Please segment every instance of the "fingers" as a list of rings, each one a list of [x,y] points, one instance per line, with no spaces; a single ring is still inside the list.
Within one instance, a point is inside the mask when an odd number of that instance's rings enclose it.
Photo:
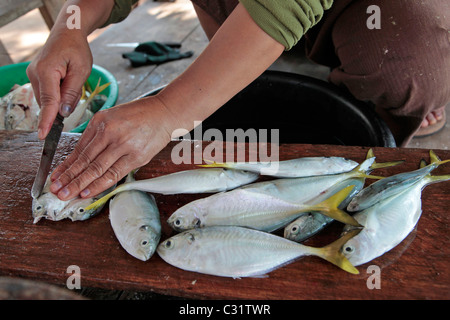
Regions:
[[[54,120],[58,112],[60,103],[60,84],[61,76],[56,72],[50,73],[46,71],[36,74],[28,67],[27,73],[33,88],[37,102],[41,107],[38,123],[38,136],[41,140],[45,138],[50,130]]]
[[[68,117],[73,111],[77,105],[79,101],[82,94],[82,88],[90,73],[82,73],[80,67],[78,72],[71,72],[71,68],[61,85],[60,90],[61,94],[60,103],[60,114],[65,117]]]
[[[69,200],[79,195],[82,197],[92,197],[115,184],[133,169],[130,165],[134,163],[136,157],[131,157],[127,151],[126,146],[119,146],[114,141],[108,138],[112,135],[105,134],[104,130],[101,125],[97,125],[97,120],[92,120],[90,124],[71,154],[61,165],[56,168],[51,177],[53,182],[50,187],[50,191],[56,194],[62,200]]]
[[[116,183],[133,169],[128,165],[133,162],[129,158],[129,156],[124,156],[112,161],[109,159],[114,159],[117,155],[110,155],[115,151],[109,148],[99,155],[98,158],[88,164],[86,169],[79,175],[70,181],[66,186],[59,190],[57,194],[60,199],[65,200],[71,199],[79,194],[82,197],[92,197],[114,185]],[[61,176],[62,183],[65,183],[65,177]]]

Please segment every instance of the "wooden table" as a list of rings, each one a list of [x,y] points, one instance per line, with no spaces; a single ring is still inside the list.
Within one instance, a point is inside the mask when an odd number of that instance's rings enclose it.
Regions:
[[[450,299],[449,259],[450,253],[449,233],[450,181],[428,186],[423,190],[423,214],[416,229],[398,247],[381,257],[358,268],[360,275],[351,275],[318,258],[306,257],[274,271],[265,278],[231,279],[184,271],[167,264],[156,254],[146,263],[132,257],[120,246],[110,226],[107,207],[95,218],[81,222],[41,220],[38,224],[32,224],[30,191],[39,162],[42,145],[35,133],[12,131],[0,131],[0,185],[2,189],[0,193],[0,276],[20,277],[64,286],[71,273],[67,273],[67,268],[72,265],[79,266],[81,273],[81,286],[123,290],[147,291],[189,298],[216,299]],[[280,145],[280,160],[306,156],[344,156],[359,162],[364,160],[368,148],[319,145]],[[403,164],[389,169],[377,170],[377,174],[385,176],[416,169],[421,158],[429,160],[428,149],[373,148],[378,161],[406,160]],[[149,163],[138,172],[137,178],[141,179],[197,167],[193,164],[174,165],[171,159],[171,151],[176,142],[172,142]],[[166,220],[174,210],[188,202],[207,195],[180,195],[164,196],[155,194],[163,226],[163,239],[176,233],[167,225]],[[342,229],[342,223],[333,223],[330,227],[305,243],[314,246],[324,245],[336,239]],[[63,134],[54,163],[59,163],[73,148],[79,138],[79,134]],[[366,272],[371,264],[380,267],[380,289],[369,289],[367,284],[372,274]],[[435,170],[434,174],[450,173],[450,165],[446,164]],[[441,159],[450,159],[450,151],[434,150]],[[192,150],[199,150],[198,145],[205,147],[208,143],[192,142]]]

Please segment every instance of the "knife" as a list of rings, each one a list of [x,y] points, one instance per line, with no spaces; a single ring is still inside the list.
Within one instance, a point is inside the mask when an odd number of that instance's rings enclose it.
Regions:
[[[49,173],[55,152],[64,126],[63,123],[64,118],[58,113],[50,131],[45,140],[44,144],[41,158],[39,168],[34,181],[31,192],[31,196],[36,200],[41,194]]]

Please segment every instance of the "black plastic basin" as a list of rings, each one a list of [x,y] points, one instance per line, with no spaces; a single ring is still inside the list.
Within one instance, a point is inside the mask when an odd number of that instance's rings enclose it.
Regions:
[[[279,143],[286,143],[327,144],[336,145],[396,147],[395,141],[391,132],[383,120],[378,115],[370,104],[357,100],[346,92],[327,82],[302,75],[276,71],[267,71],[202,123],[203,132],[211,128],[219,129],[222,133],[224,140],[227,140],[226,129],[253,129],[257,130],[262,129],[279,129]],[[140,97],[154,95],[163,88],[158,88]]]

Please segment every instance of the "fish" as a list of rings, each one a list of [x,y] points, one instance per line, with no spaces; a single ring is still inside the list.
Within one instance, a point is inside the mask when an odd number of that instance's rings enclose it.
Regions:
[[[211,193],[220,192],[233,189],[240,186],[253,182],[259,178],[259,174],[241,170],[232,170],[221,168],[216,168],[206,169],[203,168],[199,169],[185,170],[153,178],[126,182],[120,185],[112,191],[84,209],[89,210],[94,209],[98,206],[104,205],[111,197],[123,191],[136,190],[146,192],[164,194],[164,195],[186,193],[186,194],[195,193]]]
[[[406,186],[414,184],[422,179],[432,171],[442,164],[449,162],[450,160],[441,161],[432,150],[429,151],[431,160],[430,164],[413,171],[405,172],[397,174],[375,182],[362,190],[351,200],[347,207],[348,212],[355,212],[363,210],[392,195],[400,191],[405,189]]]
[[[391,250],[399,244],[413,231],[419,220],[422,213],[422,199],[421,201],[422,190],[429,184],[450,180],[450,175],[433,176],[429,173],[413,184],[406,183],[402,190],[386,198],[384,198],[372,206],[355,214],[354,218],[365,226],[359,234],[344,244],[342,248],[342,252],[353,266],[358,266],[367,263]],[[344,226],[343,234],[354,229],[350,226]],[[397,184],[393,186],[397,189]]]
[[[198,165],[201,167],[219,167],[243,170],[255,172],[261,175],[265,175],[280,178],[295,178],[338,174],[348,172],[354,169],[359,165],[358,162],[342,157],[332,156],[327,157],[304,157],[273,162],[226,162],[224,163],[212,162],[206,159],[203,161],[211,163],[203,165]],[[369,149],[367,155],[366,159],[373,157],[373,149]],[[378,168],[378,164],[374,163],[373,164],[372,170]],[[385,167],[382,164],[380,168]],[[402,162],[394,162],[398,164]]]
[[[241,226],[268,232],[277,230],[296,218],[301,214],[306,212],[317,211],[334,219],[344,223],[356,226],[360,226],[353,218],[343,211],[338,209],[338,205],[346,198],[353,188],[352,185],[338,192],[334,195],[323,201],[314,205],[291,203],[270,195],[249,191],[245,188],[229,191],[193,201],[176,210],[169,218],[167,222],[172,228],[178,231],[182,231],[198,227],[202,228],[212,226]]]
[[[26,83],[23,85],[14,85],[10,91],[5,96],[0,98],[0,130],[20,130],[35,131],[38,127],[38,121],[40,110],[39,104],[37,103],[31,83]],[[94,91],[88,95],[85,88],[87,82],[82,88],[83,95],[74,111],[69,117],[65,118],[63,131],[69,131],[75,128],[91,118],[94,113],[91,108],[98,110],[101,107],[100,104],[104,103],[104,96],[98,94],[111,84],[109,83],[100,86],[100,79]]]
[[[32,217],[34,218],[33,223],[35,224],[43,218],[54,221],[59,221],[68,218],[73,221],[86,220],[99,213],[104,206],[99,206],[91,210],[85,210],[84,208],[112,190],[116,186],[114,186],[97,196],[90,198],[80,198],[78,196],[68,200],[61,200],[54,194],[50,190],[51,181],[50,179],[51,173],[48,176],[41,194],[38,198],[33,198],[32,203]]]
[[[11,90],[11,91],[0,100],[0,129],[13,130],[25,130],[32,131],[37,129],[40,109],[35,99],[32,87],[30,83],[25,84],[20,86],[16,84]]]
[[[69,116],[64,119],[64,126],[63,131],[67,132],[72,130],[92,117],[94,113],[89,109],[92,102],[97,95],[98,95],[110,85],[110,82],[100,85],[101,78],[99,78],[97,85],[93,92],[89,95],[87,94],[84,85],[82,88],[82,96],[77,106],[74,110]]]
[[[152,257],[159,243],[161,236],[161,224],[159,211],[154,196],[141,191],[133,190],[129,190],[116,195],[109,203],[109,217],[111,225],[116,237],[124,249],[131,255],[139,260],[146,261]],[[128,174],[126,182],[134,181],[134,170]]]
[[[49,174],[43,188],[41,195],[37,198],[33,198],[32,203],[32,217],[34,218],[33,223],[35,224],[43,218],[51,220],[57,220],[59,214],[67,205],[73,199],[67,200],[61,200],[54,194],[50,191],[50,187],[51,183],[50,177],[51,175]]]
[[[302,242],[318,233],[335,220],[318,212],[310,212],[303,214],[284,228],[284,237],[293,241]],[[349,178],[332,187],[320,195],[320,197],[315,199],[316,202],[333,194],[338,190],[340,190],[353,184],[352,192],[344,199],[338,207],[340,209],[345,209],[349,202],[363,187],[365,182],[365,178]]]
[[[104,206],[100,206],[94,209],[90,210],[85,210],[84,208],[93,203],[103,196],[112,191],[115,187],[115,185],[110,188],[106,190],[98,195],[90,198],[85,198],[77,197],[69,201],[69,203],[61,210],[60,210],[52,220],[57,221],[64,219],[69,219],[73,221],[83,221],[91,218],[98,214],[102,210]]]
[[[285,218],[277,220],[279,225],[264,225],[264,231],[279,227],[284,223],[288,223],[298,215],[306,212],[305,205],[313,205],[325,200],[324,198],[317,202],[313,203],[314,199],[325,193],[331,187],[344,180],[352,178],[365,178],[382,179],[383,177],[368,175],[367,172],[376,168],[386,167],[398,164],[402,162],[375,163],[375,158],[372,151],[368,151],[366,160],[349,172],[338,174],[296,178],[282,178],[273,180],[253,183],[243,186],[234,190],[193,201],[175,211],[169,218],[168,223],[176,230],[184,230],[202,225],[207,221],[218,223],[211,218],[220,217],[222,224],[228,218],[227,224],[231,223],[230,216],[239,217],[240,221],[254,215],[251,219],[255,219],[270,209],[276,208],[277,204],[283,206]],[[333,210],[334,213],[340,212],[340,218],[344,218],[355,224],[348,215],[343,216],[342,211]],[[262,228],[264,223],[270,222],[261,220],[258,228]],[[283,214],[278,207],[279,217]]]
[[[205,167],[219,167],[242,170],[245,170],[258,173],[258,174],[282,178],[292,178],[341,173],[349,171],[356,167],[359,163],[352,160],[341,157],[303,157],[294,159],[272,162],[228,162],[222,163],[214,162],[198,166]],[[205,159],[205,163],[210,161]]]
[[[311,255],[320,257],[353,274],[358,274],[358,270],[349,263],[340,250],[343,244],[360,231],[353,230],[334,242],[322,248],[316,248],[303,245],[273,234],[242,227],[226,226],[217,226],[198,229],[191,229],[175,235],[162,242],[157,249],[158,255],[167,263],[183,270],[224,277],[238,278],[249,277],[261,277],[280,267],[292,262],[298,258]]]

